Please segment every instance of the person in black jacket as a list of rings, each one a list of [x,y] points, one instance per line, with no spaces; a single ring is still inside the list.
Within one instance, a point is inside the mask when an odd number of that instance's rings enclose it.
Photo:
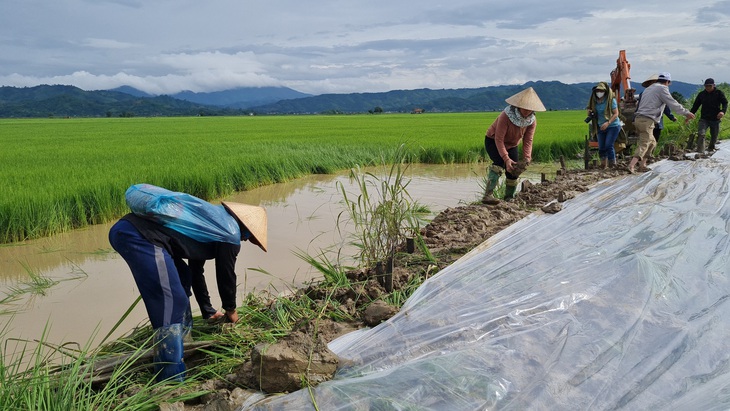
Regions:
[[[728,101],[723,92],[715,87],[714,79],[709,78],[704,81],[704,89],[696,97],[690,111],[695,114],[701,105],[702,111],[698,122],[697,141],[697,151],[704,154],[705,148],[705,137],[707,128],[710,129],[711,138],[708,147],[708,151],[714,151],[717,143],[721,121],[728,107]],[[691,136],[687,145],[687,149],[694,149],[694,143]]]
[[[227,321],[238,322],[236,307],[236,293],[237,277],[235,271],[236,260],[241,248],[241,241],[250,241],[266,251],[266,211],[261,207],[229,202],[222,202],[223,211],[203,214],[212,225],[238,226],[240,230],[240,241],[222,241],[194,239],[189,232],[185,234],[174,224],[166,224],[152,215],[130,213],[121,218],[109,231],[109,243],[122,256],[129,266],[146,308],[154,333],[155,352],[154,359],[157,380],[183,381],[186,369],[183,360],[183,336],[192,325],[189,299],[194,274],[191,269],[200,269],[198,275],[202,275],[202,268],[204,260],[215,260],[218,288]],[[220,207],[190,196],[195,203],[185,203],[196,207],[218,211]],[[192,268],[186,264],[185,258],[191,263]],[[179,217],[172,217],[174,223]],[[184,219],[181,211],[179,219]]]

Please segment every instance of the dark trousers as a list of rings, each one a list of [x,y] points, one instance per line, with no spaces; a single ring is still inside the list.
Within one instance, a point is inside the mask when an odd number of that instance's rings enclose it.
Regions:
[[[110,244],[127,262],[143,300],[152,326],[155,329],[173,324],[184,324],[186,320],[186,312],[189,308],[189,299],[185,289],[189,289],[190,279],[186,278],[181,282],[181,274],[185,277],[189,275],[189,269],[185,273],[179,273],[174,260],[166,250],[147,241],[131,223],[125,220],[120,220],[111,229],[109,235]]]
[[[655,128],[653,130],[653,135],[657,143],[659,142],[663,128],[659,128],[657,124],[659,123],[655,124]]]
[[[507,171],[506,170],[505,163],[499,153],[494,139],[485,136],[485,147],[486,151],[490,158],[493,164],[505,169],[505,175],[507,179],[514,180],[518,178],[518,175],[514,175]],[[519,159],[518,147],[513,147],[508,149],[507,148],[508,156],[512,161],[517,162]]]
[[[708,147],[714,150],[719,134],[721,120],[707,120],[701,118],[698,122],[698,139],[697,144],[699,149],[701,143],[703,148],[706,134],[706,131],[709,127],[710,133],[710,139]]]

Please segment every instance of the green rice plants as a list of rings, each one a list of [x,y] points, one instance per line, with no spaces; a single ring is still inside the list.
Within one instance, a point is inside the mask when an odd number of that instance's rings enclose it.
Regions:
[[[1,119],[0,150],[0,227],[0,243],[16,242],[45,236],[112,220],[128,212],[124,197],[125,190],[132,184],[149,183],[213,200],[241,191],[314,173],[331,173],[341,170],[381,164],[383,151],[403,142],[408,142],[405,161],[440,164],[484,161],[485,155],[483,144],[484,132],[498,114],[491,113],[432,113],[422,116],[391,114],[375,116],[312,116],[64,119]],[[561,155],[570,158],[582,148],[584,131],[583,111],[540,113],[538,129],[533,148],[533,161],[548,161]]]
[[[35,295],[45,296],[48,290],[61,282],[83,278],[89,275],[76,265],[71,263],[75,275],[59,280],[54,279],[34,271],[26,262],[20,263],[28,274],[28,278],[17,282],[7,287],[5,295],[0,298],[0,303],[4,307],[0,311],[0,315],[11,314],[16,310],[9,308],[10,305],[19,301],[22,296],[37,296]]]
[[[15,285],[8,287],[9,292],[7,296],[15,295],[17,296],[25,294],[29,294],[46,295],[47,290],[59,283],[59,281],[50,278],[34,271],[27,263],[21,262],[21,264],[28,273],[28,279],[26,280],[20,281]]]

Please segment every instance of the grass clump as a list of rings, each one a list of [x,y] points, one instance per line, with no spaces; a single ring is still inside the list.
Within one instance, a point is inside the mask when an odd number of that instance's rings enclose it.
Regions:
[[[69,411],[88,410],[157,410],[161,402],[173,400],[184,400],[190,397],[192,393],[178,394],[174,393],[174,386],[151,383],[152,379],[140,383],[132,374],[138,356],[144,352],[140,347],[114,370],[107,383],[102,386],[95,386],[88,364],[97,361],[97,352],[90,350],[88,346],[76,348],[71,344],[55,347],[45,343],[42,337],[39,343],[34,343],[35,348],[29,349],[30,342],[6,339],[0,351],[0,409],[9,410]]]
[[[384,156],[381,163],[389,169],[382,176],[362,172],[359,167],[352,170],[350,176],[355,182],[359,193],[352,194],[347,192],[343,184],[339,185],[345,207],[345,211],[338,216],[338,224],[351,224],[354,231],[353,243],[359,250],[358,259],[361,266],[369,267],[393,257],[396,249],[404,243],[407,237],[414,237],[420,230],[420,225],[425,208],[411,198],[407,191],[408,181],[405,173],[408,167],[408,155],[402,144],[390,158]]]

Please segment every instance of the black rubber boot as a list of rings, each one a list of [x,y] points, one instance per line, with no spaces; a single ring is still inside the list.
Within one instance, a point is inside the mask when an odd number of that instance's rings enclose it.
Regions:
[[[709,150],[707,151],[714,151],[716,150],[717,136],[711,136],[709,144],[707,149]]]

